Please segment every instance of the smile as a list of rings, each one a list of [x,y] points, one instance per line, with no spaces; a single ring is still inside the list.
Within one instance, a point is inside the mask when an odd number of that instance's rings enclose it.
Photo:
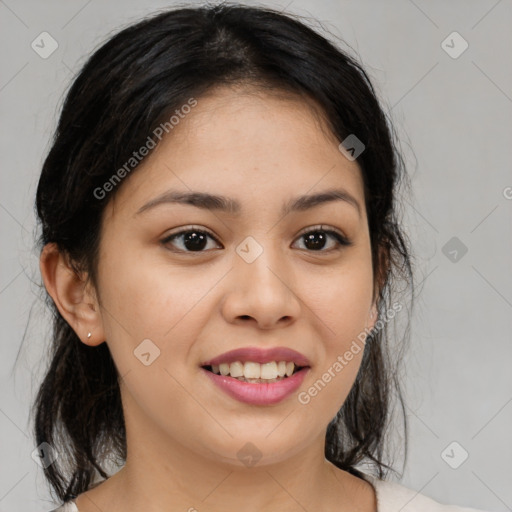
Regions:
[[[270,405],[278,403],[292,395],[301,385],[311,367],[295,367],[290,376],[286,375],[277,377],[272,379],[250,378],[248,379],[244,376],[235,377],[218,373],[214,373],[210,367],[202,367],[201,371],[209,380],[216,387],[232,398],[238,401],[253,405]]]

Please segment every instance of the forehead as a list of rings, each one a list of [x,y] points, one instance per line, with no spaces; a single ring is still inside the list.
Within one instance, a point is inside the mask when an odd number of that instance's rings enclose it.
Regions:
[[[175,142],[182,142],[192,138],[197,143],[200,139],[212,145],[215,141],[222,145],[227,141],[223,138],[230,132],[238,134],[237,138],[229,141],[229,143],[248,142],[249,136],[254,144],[260,140],[269,143],[265,138],[266,133],[278,132],[285,125],[294,138],[309,139],[314,135],[315,140],[321,138],[330,140],[336,144],[336,139],[329,127],[323,111],[318,103],[308,96],[277,89],[258,89],[253,86],[220,86],[212,89],[198,99],[198,104],[172,133]],[[302,131],[304,137],[299,137]]]
[[[198,104],[185,115],[180,116],[180,120],[122,184],[115,197],[116,209],[130,206],[132,213],[154,196],[168,189],[192,190],[239,198],[240,203],[257,196],[262,200],[280,196],[284,199],[341,185],[352,195],[359,197],[364,203],[363,181],[358,164],[345,158],[338,148],[339,142],[324,121],[321,110],[312,100],[280,91],[264,92],[252,89],[237,90],[232,87],[222,87],[196,99]]]

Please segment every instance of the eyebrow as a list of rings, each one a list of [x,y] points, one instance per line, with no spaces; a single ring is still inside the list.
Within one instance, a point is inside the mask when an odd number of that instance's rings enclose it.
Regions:
[[[242,210],[241,204],[235,199],[219,195],[214,195],[202,192],[183,192],[170,190],[151,200],[145,204],[134,214],[137,215],[163,204],[188,204],[203,209],[221,211],[232,215],[239,214]],[[281,213],[282,217],[289,213],[305,211],[320,205],[335,201],[343,201],[353,206],[357,211],[361,218],[362,212],[359,202],[350,194],[346,190],[338,189],[330,189],[313,195],[305,195],[296,197],[284,204]]]

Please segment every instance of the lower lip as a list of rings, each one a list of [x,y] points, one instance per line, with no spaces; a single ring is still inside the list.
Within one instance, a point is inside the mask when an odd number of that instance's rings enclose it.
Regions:
[[[310,367],[304,367],[293,375],[273,383],[253,383],[243,382],[231,377],[216,374],[201,367],[201,369],[208,377],[211,381],[226,393],[236,400],[253,405],[269,405],[277,403],[288,397],[300,387]]]

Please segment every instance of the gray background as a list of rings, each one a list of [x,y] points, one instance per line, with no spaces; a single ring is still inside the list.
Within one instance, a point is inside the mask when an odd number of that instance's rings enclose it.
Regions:
[[[493,511],[512,511],[512,443],[510,433],[512,414],[512,271],[512,175],[511,170],[512,122],[511,1],[339,1],[288,0],[265,3],[305,16],[313,16],[358,52],[397,128],[413,185],[413,195],[403,198],[407,229],[414,245],[417,276],[423,287],[413,318],[411,348],[406,361],[407,411],[411,431],[409,456],[402,484],[441,501]],[[0,0],[0,31],[3,48],[0,57],[1,160],[0,219],[1,225],[0,308],[2,321],[0,407],[0,510],[47,511],[53,507],[40,468],[30,456],[35,447],[28,412],[42,372],[50,318],[36,297],[39,282],[38,255],[34,249],[35,219],[33,211],[34,194],[41,165],[49,145],[64,91],[86,56],[114,30],[150,12],[173,3],[152,1],[44,1]],[[48,31],[60,46],[51,56],[44,60],[30,46],[42,31]],[[467,50],[455,59],[446,53],[441,43],[455,30],[470,44]],[[457,260],[443,247],[455,236]],[[446,464],[460,462],[463,449],[470,455],[456,470]],[[454,52],[461,49],[460,41],[447,39]],[[455,449],[444,450],[455,440]]]

